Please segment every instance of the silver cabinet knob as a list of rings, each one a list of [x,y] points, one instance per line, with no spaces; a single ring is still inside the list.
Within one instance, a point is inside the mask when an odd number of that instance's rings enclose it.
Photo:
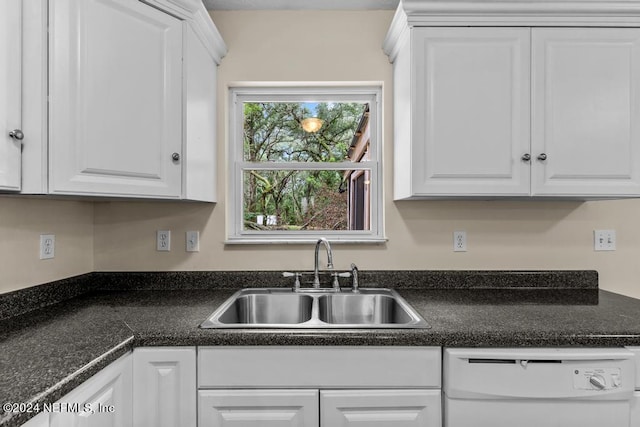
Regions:
[[[544,153],[542,153],[537,156],[537,159],[541,161],[545,161],[547,159],[547,155]]]
[[[526,162],[530,161],[531,157],[529,153],[525,153],[521,158],[521,160]]]
[[[176,152],[175,151],[172,155],[172,159],[175,161],[179,161],[180,159],[180,154]]]
[[[9,131],[9,136],[14,139],[20,141],[24,139],[24,134],[20,129],[16,129],[10,132]]]

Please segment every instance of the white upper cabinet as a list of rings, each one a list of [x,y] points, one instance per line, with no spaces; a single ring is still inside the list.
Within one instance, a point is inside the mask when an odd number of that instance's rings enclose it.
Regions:
[[[57,193],[181,197],[182,114],[182,21],[138,1],[122,0],[56,0],[50,3],[51,24],[50,71],[50,193]]]
[[[400,5],[383,46],[394,66],[394,199],[453,197],[507,197],[532,196],[578,198],[640,197],[640,3],[620,1],[565,2],[484,2],[405,0]]]
[[[29,91],[26,126],[39,136],[45,128],[44,144],[34,144],[24,151],[23,193],[196,200],[216,202],[216,91],[217,67],[227,48],[200,0],[150,0],[146,2],[127,0],[25,0],[24,24],[28,29],[30,49],[23,73]],[[49,34],[43,38],[38,36],[38,29],[49,26]]]
[[[19,191],[21,187],[21,148],[23,139],[21,109],[22,102],[21,85],[21,65],[22,61],[21,40],[22,5],[21,0],[1,0],[0,5],[0,190]]]
[[[519,158],[529,150],[529,28],[417,28],[412,32],[413,58],[412,76],[415,90],[411,91],[414,107],[412,124],[413,148],[411,159],[411,192],[421,194],[490,194],[529,195],[529,166]],[[406,153],[396,151],[396,167],[402,168],[407,159]]]
[[[533,81],[532,156],[534,163],[532,170],[532,195],[571,195],[640,196],[640,28],[556,28],[551,29],[534,29],[533,34]]]

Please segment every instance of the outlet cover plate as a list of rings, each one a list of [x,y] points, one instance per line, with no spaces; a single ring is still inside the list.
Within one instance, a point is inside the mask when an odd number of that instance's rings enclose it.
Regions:
[[[157,230],[156,251],[170,251],[171,235],[171,230]]]
[[[51,234],[41,234],[40,237],[40,260],[47,259],[51,259],[55,257],[55,235]]]
[[[456,252],[466,252],[467,250],[467,241],[466,232],[464,231],[454,231],[453,234],[453,251]]]

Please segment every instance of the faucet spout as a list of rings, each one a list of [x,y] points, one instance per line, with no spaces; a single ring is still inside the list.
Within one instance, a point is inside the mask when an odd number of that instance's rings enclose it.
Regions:
[[[317,289],[320,287],[319,274],[319,253],[320,245],[324,245],[327,253],[327,268],[331,270],[333,269],[333,262],[331,246],[326,238],[320,238],[316,243],[315,247],[314,260],[314,278],[313,287]]]

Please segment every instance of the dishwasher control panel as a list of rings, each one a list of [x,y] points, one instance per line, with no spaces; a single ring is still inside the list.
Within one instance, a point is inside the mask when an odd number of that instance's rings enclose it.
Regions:
[[[621,385],[621,368],[580,368],[576,367],[573,372],[573,381],[574,389],[579,390],[611,390],[619,388]]]

